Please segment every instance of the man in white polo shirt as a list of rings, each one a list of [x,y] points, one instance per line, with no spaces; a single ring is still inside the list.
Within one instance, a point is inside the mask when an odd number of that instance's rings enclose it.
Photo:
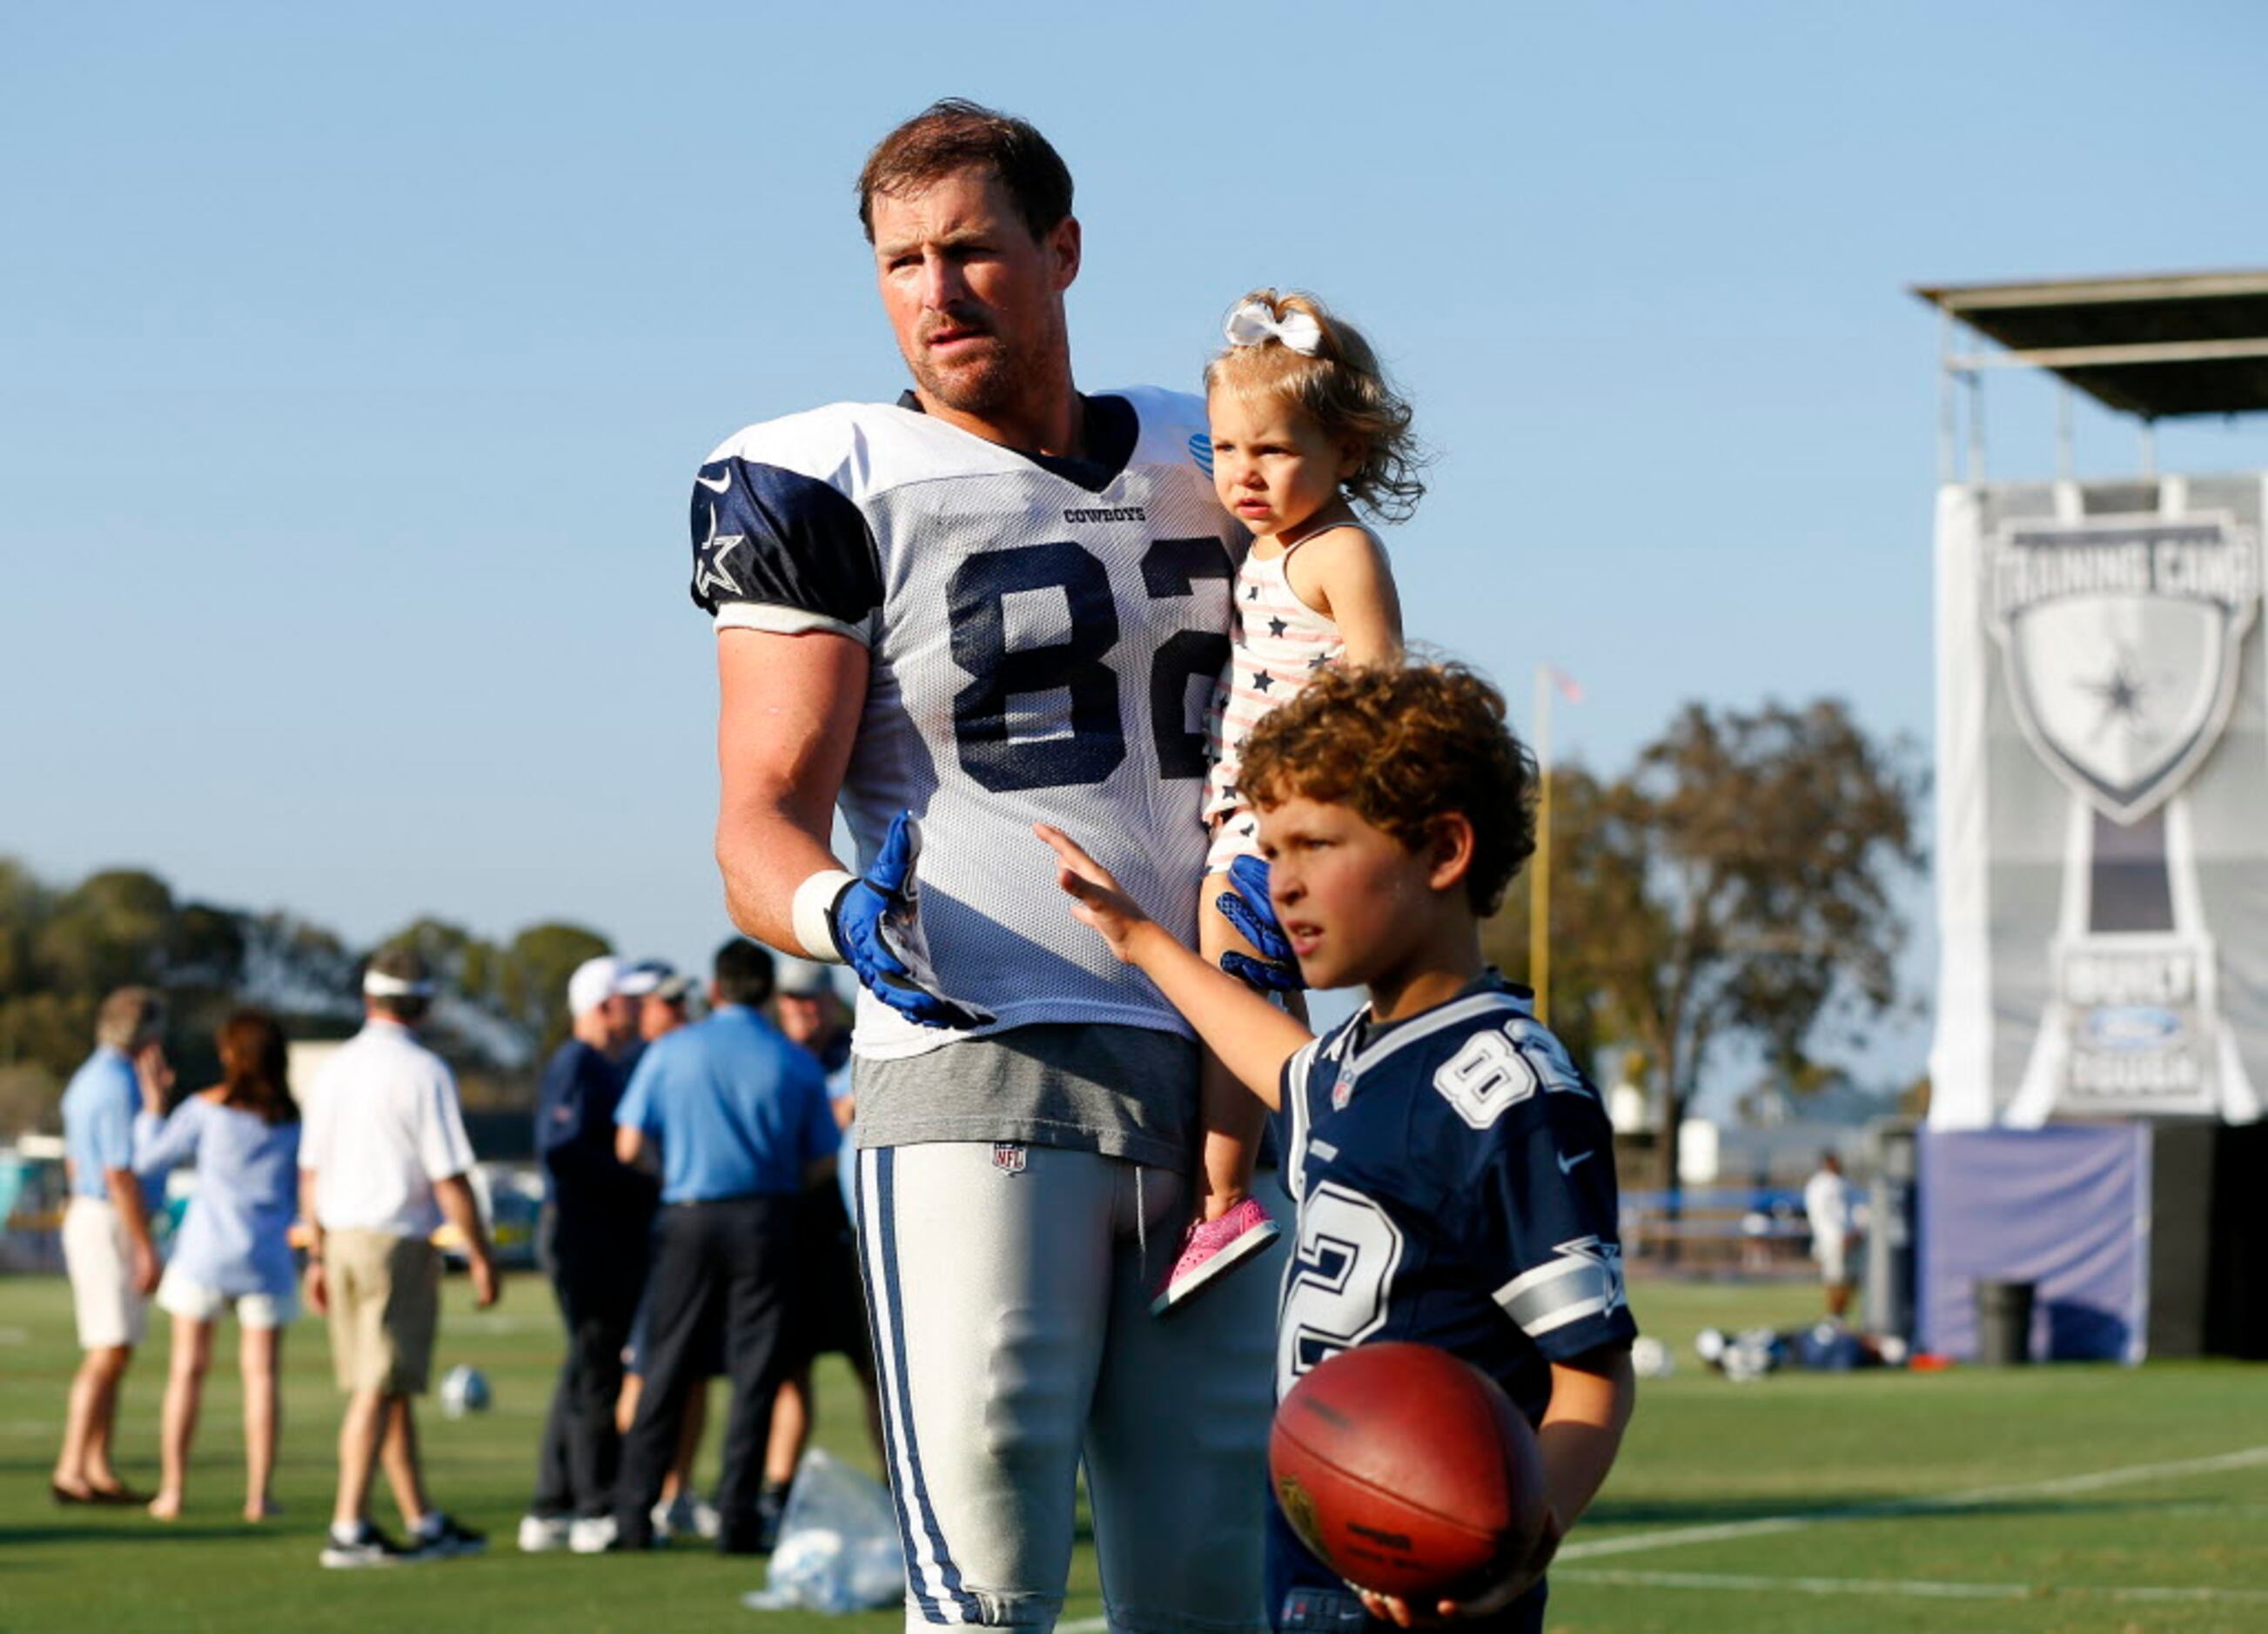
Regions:
[[[340,1433],[338,1497],[321,1563],[325,1567],[355,1567],[475,1552],[485,1546],[484,1535],[458,1524],[426,1500],[410,1400],[427,1387],[443,1263],[430,1238],[446,1216],[464,1238],[477,1305],[486,1308],[498,1297],[497,1273],[468,1175],[474,1161],[450,1069],[413,1036],[435,990],[424,961],[409,949],[387,949],[372,957],[364,977],[366,1026],[323,1065],[309,1086],[300,1159],[303,1212],[313,1233],[306,1278],[308,1304],[328,1317],[336,1376],[349,1399]],[[374,1464],[381,1459],[410,1542],[395,1543],[369,1522],[368,1498]]]

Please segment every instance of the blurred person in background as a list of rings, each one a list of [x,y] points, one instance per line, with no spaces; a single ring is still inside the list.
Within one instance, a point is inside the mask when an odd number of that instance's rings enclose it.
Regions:
[[[647,1274],[646,1239],[658,1194],[650,1176],[617,1160],[614,1148],[614,1118],[627,1078],[626,1061],[638,1045],[639,997],[631,991],[639,969],[609,955],[586,960],[570,976],[567,997],[572,1031],[547,1064],[540,1085],[534,1139],[547,1191],[539,1235],[568,1341],[541,1443],[536,1491],[519,1529],[519,1546],[527,1553],[569,1547],[580,1553],[603,1553],[613,1536],[612,1502],[621,1450],[614,1409],[622,1386],[622,1355]]]
[[[721,1319],[727,1368],[734,1386],[717,1494],[721,1551],[758,1553],[767,1545],[757,1500],[774,1398],[787,1365],[784,1329],[800,1194],[814,1185],[832,1186],[838,1136],[817,1065],[759,1013],[774,986],[771,954],[738,937],[719,948],[713,963],[711,1018],[663,1037],[646,1049],[617,1113],[617,1155],[632,1163],[658,1145],[664,1179],[648,1322],[649,1371],[625,1446],[615,1510],[620,1548],[644,1549],[653,1540],[652,1512],[680,1442],[685,1395],[695,1381],[690,1363],[706,1323]]]
[[[665,967],[653,989],[641,996],[638,1028],[641,1043],[650,1043],[690,1023],[694,1019],[692,1009],[698,985],[693,977],[671,971]]]
[[[816,1410],[811,1380],[816,1357],[836,1351],[849,1360],[863,1387],[868,1431],[880,1461],[883,1461],[880,1408],[852,1227],[851,1164],[837,1160],[838,1187],[809,1193],[803,1199],[788,1329],[793,1370],[777,1395],[760,1506],[774,1535],[798,1467],[807,1445]],[[776,1007],[783,1034],[817,1060],[826,1078],[831,1112],[843,1136],[843,1152],[853,1150],[856,1103],[850,1083],[849,1014],[827,967],[814,961],[789,957],[779,961]]]
[[[289,1236],[298,1207],[298,1171],[302,1120],[286,1078],[286,1042],[280,1026],[264,1012],[247,1008],[230,1015],[216,1034],[223,1081],[186,1099],[166,1116],[161,1086],[144,1078],[143,1111],[135,1126],[136,1167],[147,1179],[193,1160],[197,1182],[157,1293],[157,1303],[172,1315],[170,1364],[161,1422],[161,1484],[149,1512],[161,1520],[179,1518],[217,1317],[233,1306],[239,1330],[246,1466],[244,1517],[257,1522],[275,1514],[272,1483],[280,1422],[278,1381],[283,1330],[298,1315],[297,1273]]]
[[[499,1297],[497,1273],[469,1176],[474,1161],[451,1069],[414,1036],[437,991],[425,961],[411,949],[390,948],[373,955],[363,976],[365,1026],[322,1064],[310,1086],[299,1157],[302,1211],[311,1233],[305,1278],[308,1305],[328,1318],[336,1379],[348,1401],[339,1433],[337,1500],[320,1563],[328,1569],[379,1566],[479,1552],[487,1540],[431,1505],[423,1482],[411,1402],[427,1388],[438,1321],[442,1258],[431,1239],[446,1217],[461,1235],[478,1306],[487,1309]],[[381,1461],[409,1541],[388,1539],[368,1519],[373,1467]]]
[[[1839,1321],[1846,1314],[1853,1290],[1853,1262],[1859,1239],[1855,1201],[1838,1155],[1831,1150],[1822,1153],[1819,1167],[1804,1186],[1804,1205],[1812,1237],[1812,1253],[1820,1266],[1827,1314]]]
[[[716,1508],[698,1497],[693,1479],[694,1468],[707,1424],[708,1382],[724,1373],[722,1335],[714,1323],[708,1325],[695,1350],[678,1449],[652,1514],[655,1537],[662,1542],[682,1532],[713,1541],[719,1530]],[[655,974],[651,988],[640,992],[638,1028],[642,1047],[690,1024],[697,985],[692,977],[674,972],[666,962],[654,961],[641,968]],[[628,1434],[643,1389],[650,1299],[642,1297],[625,1351],[623,1383],[616,1402],[615,1418],[619,1432]]]
[[[146,1297],[158,1286],[159,1263],[150,1226],[150,1198],[134,1172],[133,1127],[148,1082],[161,1098],[173,1081],[161,1043],[166,1014],[161,997],[150,989],[129,986],[108,994],[97,1011],[94,1052],[72,1077],[62,1100],[69,1194],[61,1237],[83,1358],[69,1392],[63,1446],[51,1476],[50,1494],[57,1504],[124,1504],[147,1501],[122,1484],[110,1459],[119,1392],[131,1354],[144,1333]]]

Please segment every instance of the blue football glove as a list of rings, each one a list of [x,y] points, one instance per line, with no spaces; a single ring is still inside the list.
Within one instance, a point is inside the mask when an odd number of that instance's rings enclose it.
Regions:
[[[1260,955],[1256,958],[1236,950],[1225,953],[1219,961],[1222,968],[1263,993],[1303,991],[1307,986],[1290,942],[1282,929],[1271,903],[1267,862],[1258,857],[1241,856],[1233,859],[1226,872],[1232,888],[1216,898],[1216,909]]]
[[[997,1018],[988,1012],[944,996],[931,964],[921,921],[916,872],[921,844],[920,831],[910,812],[902,812],[895,818],[871,868],[840,894],[830,912],[836,944],[867,990],[906,1019],[924,1027],[965,1029],[988,1025]]]

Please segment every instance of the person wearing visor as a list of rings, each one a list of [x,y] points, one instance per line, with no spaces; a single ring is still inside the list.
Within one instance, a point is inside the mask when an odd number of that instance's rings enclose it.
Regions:
[[[366,1024],[315,1072],[308,1090],[299,1156],[302,1212],[311,1232],[304,1279],[307,1306],[328,1317],[336,1377],[347,1402],[339,1439],[339,1478],[333,1519],[320,1559],[325,1568],[378,1566],[478,1552],[487,1540],[431,1505],[423,1482],[411,1402],[428,1387],[443,1262],[431,1239],[446,1217],[461,1234],[478,1306],[487,1309],[498,1299],[498,1276],[469,1176],[474,1161],[451,1069],[415,1037],[437,994],[427,964],[412,949],[394,947],[372,956],[362,982]],[[372,1471],[381,1461],[409,1540],[398,1542],[377,1529],[368,1514]]]

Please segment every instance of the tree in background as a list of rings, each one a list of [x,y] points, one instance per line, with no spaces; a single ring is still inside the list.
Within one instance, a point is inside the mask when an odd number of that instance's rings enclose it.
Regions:
[[[517,933],[503,954],[497,994],[504,1013],[527,1029],[537,1040],[535,1059],[545,1060],[567,1037],[572,1026],[566,1002],[567,981],[576,968],[585,961],[612,951],[610,943],[596,932],[571,924],[553,922],[533,925]]]
[[[51,889],[15,860],[0,857],[0,1137],[38,1125],[54,1126],[61,1086],[91,1049],[95,1011],[105,992],[133,983],[162,988],[169,998],[168,1044],[184,1094],[217,1078],[211,1035],[228,1009],[248,1001],[275,1011],[295,1037],[345,1037],[359,1023],[361,956],[329,931],[281,912],[261,915],[177,899],[165,880],[142,870],[100,871],[66,890]],[[439,917],[424,916],[386,939],[415,945],[439,973],[445,992],[436,1012],[436,1045],[497,1103],[526,1100],[528,1069],[567,1034],[565,983],[575,965],[609,948],[606,939],[582,927],[552,922],[526,928],[503,948]]]
[[[1821,700],[1798,710],[1771,703],[1750,714],[1690,704],[1624,778],[1602,784],[1578,767],[1554,772],[1551,1025],[1586,1059],[1606,1041],[1631,1044],[1642,1055],[1661,1110],[1659,1184],[1676,1188],[1679,1127],[1714,1049],[1734,1039],[1756,1046],[1787,1082],[1799,1086],[1819,1077],[1811,1052],[1822,1044],[1856,1045],[1897,1001],[1894,964],[1908,930],[1894,900],[1897,883],[1922,864],[1917,808],[1925,786],[1911,744],[1871,740],[1838,700]],[[1518,891],[1488,933],[1491,957],[1510,970],[1525,968],[1527,899]]]

